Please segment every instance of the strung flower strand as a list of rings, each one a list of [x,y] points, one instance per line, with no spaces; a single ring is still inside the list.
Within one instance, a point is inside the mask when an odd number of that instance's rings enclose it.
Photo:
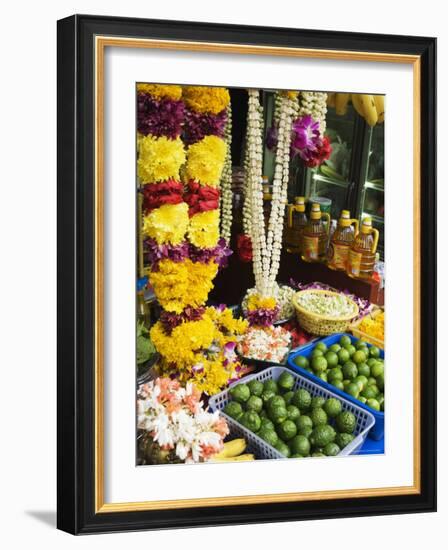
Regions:
[[[224,138],[227,145],[227,151],[220,184],[221,190],[221,236],[228,243],[230,242],[232,222],[232,164],[231,151],[232,129],[232,115],[230,103],[227,109],[227,121]]]

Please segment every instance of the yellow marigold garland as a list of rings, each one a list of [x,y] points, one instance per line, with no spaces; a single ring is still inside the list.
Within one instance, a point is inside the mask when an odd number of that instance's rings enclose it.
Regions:
[[[178,245],[183,241],[189,224],[188,207],[186,203],[174,204],[176,205],[168,204],[162,205],[161,207],[153,210],[143,218],[143,235],[154,238],[159,245],[170,243],[174,245]]]
[[[185,176],[187,180],[194,180],[204,185],[209,185],[215,187],[219,185],[227,150],[227,146],[224,140],[216,136],[209,135],[205,137],[188,148],[187,155],[187,162],[185,168]]]
[[[186,157],[184,145],[180,138],[173,140],[167,138],[163,136],[158,138],[149,135],[138,139],[138,145],[139,157],[137,163],[137,169],[139,177],[143,183],[153,183],[167,180],[171,178],[178,180],[180,167],[184,164]]]
[[[210,317],[204,316],[202,320],[182,323],[173,329],[170,334],[166,333],[162,324],[158,322],[151,328],[150,333],[151,339],[157,350],[168,363],[175,363],[180,371],[184,370],[188,366],[196,364],[199,359],[197,352],[201,350],[208,349],[212,343],[216,332],[216,328]]]
[[[186,105],[191,109],[198,112],[216,114],[227,108],[230,102],[230,96],[229,92],[226,88],[197,86],[185,86],[183,89],[183,95],[182,97]]]
[[[220,236],[219,231],[219,210],[210,210],[212,211],[202,212],[194,215],[190,220],[188,231],[188,237],[191,243],[200,248],[211,248],[217,245]]]
[[[247,310],[252,311],[259,309],[274,309],[277,304],[275,298],[271,297],[263,297],[257,294],[252,294],[249,298],[247,304]]]
[[[156,84],[139,83],[137,86],[137,92],[144,92],[152,95],[156,99],[166,99],[179,100],[182,95],[182,87],[177,85],[166,85]]]

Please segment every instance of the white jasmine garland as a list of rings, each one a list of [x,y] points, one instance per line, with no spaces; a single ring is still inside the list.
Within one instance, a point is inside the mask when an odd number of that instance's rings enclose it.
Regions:
[[[227,146],[227,151],[220,184],[221,192],[221,199],[220,203],[221,209],[221,237],[223,237],[228,244],[230,242],[232,221],[232,166],[231,151],[232,129],[232,115],[230,103],[227,109],[227,122],[225,130],[225,139]]]
[[[300,92],[298,99],[298,116],[311,115],[314,120],[319,122],[319,128],[321,136],[325,134],[326,126],[327,100],[327,93],[323,92]]]
[[[262,170],[263,147],[262,132],[262,123],[263,119],[258,90],[249,90],[249,101],[247,135],[246,187],[250,201],[251,217],[256,222],[251,224],[251,234],[253,253],[253,268],[257,292],[262,296],[271,296],[279,268],[282,243],[283,221],[285,207],[287,200],[287,189],[289,177],[289,155],[291,136],[292,119],[296,111],[295,102],[282,93],[277,100],[278,136],[272,194],[271,211],[266,234],[265,227],[263,209]]]

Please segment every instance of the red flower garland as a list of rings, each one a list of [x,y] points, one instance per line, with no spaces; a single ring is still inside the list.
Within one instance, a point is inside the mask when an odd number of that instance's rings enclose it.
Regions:
[[[330,158],[332,151],[331,143],[329,139],[326,135],[322,140],[322,144],[318,144],[316,151],[311,152],[311,157],[308,161],[304,161],[304,163],[307,167],[311,168],[319,166],[326,160]]]
[[[153,183],[145,185],[143,189],[143,210],[145,215],[155,209],[160,207],[165,204],[180,204],[183,200],[183,184],[173,179],[171,179],[166,181],[158,183]]]
[[[217,209],[219,205],[219,190],[213,187],[199,184],[195,181],[191,180],[188,184],[188,190],[184,197],[184,201],[189,205],[189,216],[191,217],[198,213]]]
[[[237,235],[237,250],[238,256],[242,262],[247,263],[251,261],[253,257],[253,253],[252,244],[250,236],[243,234]]]

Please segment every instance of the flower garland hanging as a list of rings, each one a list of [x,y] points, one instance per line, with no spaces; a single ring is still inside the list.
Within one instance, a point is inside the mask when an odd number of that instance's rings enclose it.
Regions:
[[[279,308],[273,295],[274,286],[280,263],[284,212],[287,199],[287,188],[289,177],[289,154],[291,139],[292,118],[295,112],[294,99],[287,93],[281,95],[278,116],[278,135],[273,184],[271,210],[266,233],[263,211],[263,194],[261,180],[262,161],[263,155],[262,146],[262,117],[258,90],[249,90],[249,101],[247,137],[247,146],[248,156],[246,173],[248,194],[250,199],[251,215],[258,222],[251,224],[251,236],[253,251],[253,268],[257,293],[252,299],[248,317],[252,324],[268,324],[273,322],[278,314]]]
[[[220,233],[222,238],[228,243],[230,243],[232,220],[232,200],[233,196],[232,189],[232,162],[231,153],[232,131],[232,117],[230,103],[227,108],[227,123],[225,127],[225,132],[224,137],[227,147],[227,151],[220,184],[221,190],[221,222]]]
[[[330,157],[332,151],[330,141],[328,137],[324,135],[326,127],[327,94],[322,92],[296,92],[296,96],[290,95],[290,98],[295,100],[293,105],[295,116],[290,154],[292,158],[297,157],[301,159],[305,166],[310,167],[317,167]],[[271,150],[276,148],[278,136],[278,125],[280,98],[280,94],[276,94],[273,122],[273,126],[268,130],[266,140],[266,146]]]
[[[227,143],[224,139],[226,122],[229,116],[229,92],[224,88],[185,87],[179,94],[178,87],[147,85],[138,85],[138,174],[143,186],[143,209],[144,259],[148,261],[151,268],[149,279],[163,311],[159,320],[150,330],[151,339],[162,358],[159,367],[161,373],[176,378],[183,384],[194,381],[198,389],[211,395],[221,390],[229,381],[238,377],[240,365],[234,350],[238,336],[246,330],[247,322],[239,320],[229,321],[230,310],[215,311],[205,305],[219,267],[225,263],[230,252],[224,239],[220,238],[220,184],[227,156]]]

